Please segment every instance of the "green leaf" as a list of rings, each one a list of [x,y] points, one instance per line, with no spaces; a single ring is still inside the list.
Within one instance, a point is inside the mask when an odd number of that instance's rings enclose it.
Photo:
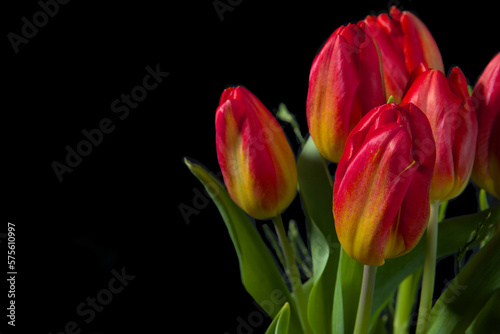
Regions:
[[[202,183],[218,208],[227,228],[235,248],[238,257],[242,282],[248,292],[254,299],[271,317],[275,317],[286,301],[290,303],[292,312],[290,333],[301,333],[301,327],[299,323],[295,303],[291,296],[287,286],[275,262],[256,228],[245,212],[234,203],[223,185],[201,166],[185,159],[186,164],[190,170]]]
[[[370,334],[387,334],[387,331],[386,326],[388,321],[388,317],[384,315],[385,316],[380,316],[376,317],[374,322],[373,322],[369,331]]]
[[[281,103],[279,104],[278,110],[276,114],[276,117],[283,121],[290,123],[298,141],[301,145],[302,147],[305,143],[305,140],[301,134],[300,127],[294,115],[290,113],[285,104]]]
[[[417,246],[407,254],[398,258],[386,260],[386,263],[377,270],[377,277],[375,285],[375,290],[372,313],[380,307],[384,305],[390,295],[395,292],[398,286],[405,278],[423,265],[425,253],[425,237],[422,237]],[[495,207],[473,214],[458,217],[444,220],[439,226],[437,257],[440,258],[457,252],[460,247],[466,244],[470,235],[477,227],[482,222],[485,227],[491,224],[496,224],[500,219],[500,206]],[[482,228],[479,233],[479,238],[471,246],[476,245],[488,232],[486,228]]]
[[[395,309],[394,311],[394,298],[395,294],[391,294],[384,303],[384,306],[381,307],[373,313],[373,308],[370,323],[370,327],[369,334],[378,334],[387,333],[386,326],[387,322],[391,324],[394,322]],[[397,333],[394,331],[394,327],[392,324],[392,331],[390,332]],[[384,311],[385,309],[385,313],[381,313]]]
[[[333,299],[340,247],[335,231],[332,209],[333,188],[331,178],[327,168],[325,159],[321,156],[312,139],[309,137],[300,154],[297,162],[299,186],[303,205],[308,221],[308,226],[313,267],[312,287],[308,304],[308,318],[313,332],[317,334],[331,334]]]
[[[310,267],[311,257],[309,251],[304,242],[299,232],[297,224],[295,220],[290,220],[288,228],[288,238],[290,242],[293,254],[297,262],[298,267],[304,274],[308,279],[312,277],[312,271]]]
[[[333,192],[333,186],[331,177],[328,171],[325,159],[320,154],[311,137],[309,137],[300,154],[297,163],[298,177],[300,192],[302,197],[304,208],[309,219],[308,224],[315,223],[330,244],[339,244],[336,236],[332,210]]]
[[[264,224],[263,227],[264,233],[266,237],[274,251],[278,260],[283,268],[285,267],[285,262],[283,254],[281,249],[279,245],[278,237],[276,235],[269,226],[270,225]]]
[[[488,200],[487,198],[487,194],[485,190],[484,189],[480,189],[479,196],[479,205],[481,210],[484,210],[489,208]]]
[[[442,202],[439,207],[439,211],[438,222],[441,223],[443,221],[446,214],[446,210],[449,203],[449,200],[445,200],[447,201]]]
[[[472,96],[474,88],[473,86],[469,85],[467,85],[469,95]]]
[[[398,287],[393,320],[394,333],[407,333],[409,328],[411,315],[414,308],[418,290],[422,276],[423,268],[420,268],[412,274],[406,277]]]
[[[346,252],[342,249],[340,257],[340,262],[337,273],[334,301],[334,316],[333,321],[334,329],[334,333],[353,333],[361,289],[363,274],[363,265],[357,261],[349,257]]]
[[[452,333],[464,333],[478,316],[477,328],[488,325],[486,323],[491,314],[487,313],[492,306],[488,304],[491,296],[500,290],[500,233],[497,233],[467,264],[443,293],[440,297],[431,311],[429,319],[428,334],[437,333],[443,334]],[[498,300],[493,299],[492,304],[498,304]],[[495,330],[498,330],[498,320],[497,318]],[[484,333],[490,333],[491,331],[481,332]]]
[[[266,334],[288,334],[289,325],[290,321],[290,308],[289,303],[285,303],[277,315],[273,320],[269,328],[267,329]]]
[[[308,316],[311,328],[315,334],[328,334],[332,333],[332,326],[333,304],[335,287],[335,283],[337,275],[337,269],[339,261],[338,248],[334,248],[327,240],[316,225],[314,223],[311,233],[311,245],[313,256],[313,275],[314,284],[311,290],[308,306]]]
[[[342,288],[341,284],[337,284],[340,280],[339,276],[340,272],[337,268],[337,275],[334,293],[333,310],[334,310],[332,318],[332,333],[340,334],[344,333],[344,320],[343,301]]]
[[[473,322],[466,331],[467,334],[493,333],[498,330],[500,315],[500,288],[493,295],[486,304],[481,310]]]

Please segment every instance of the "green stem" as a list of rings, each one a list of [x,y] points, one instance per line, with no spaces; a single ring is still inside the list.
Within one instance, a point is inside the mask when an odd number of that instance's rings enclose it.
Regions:
[[[393,331],[394,334],[404,334],[408,333],[410,317],[412,312],[417,290],[420,280],[422,273],[422,269],[420,268],[412,274],[408,276],[401,283],[398,288],[395,312],[393,326],[394,330]]]
[[[322,158],[322,163],[323,167],[325,170],[325,172],[328,177],[329,183],[332,188],[334,187],[334,183],[332,179],[332,177],[328,168],[327,162],[326,159]]]
[[[425,333],[431,308],[435,281],[436,260],[438,233],[439,202],[433,202],[431,205],[431,209],[429,221],[426,234],[426,250],[423,271],[422,285],[416,333],[421,334]]]
[[[408,333],[411,313],[415,303],[416,295],[422,274],[422,267],[408,276],[399,286],[397,296],[393,326],[394,332],[396,334],[404,334]],[[438,222],[440,223],[444,220],[448,203],[448,201],[440,202],[438,213]]]
[[[299,320],[304,333],[310,333],[310,329],[307,320],[307,305],[304,293],[302,288],[302,284],[299,271],[284,227],[281,215],[277,215],[273,220],[276,230],[278,238],[285,260],[285,271],[290,282],[294,298],[298,311]]]
[[[362,284],[355,325],[354,334],[364,334],[368,333],[370,322],[370,317],[372,305],[373,298],[376,273],[377,266],[364,265],[363,279]]]

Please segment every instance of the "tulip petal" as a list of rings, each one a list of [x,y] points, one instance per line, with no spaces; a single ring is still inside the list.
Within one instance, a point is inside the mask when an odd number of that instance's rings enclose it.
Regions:
[[[371,30],[380,50],[381,58],[383,69],[385,92],[386,100],[390,96],[394,97],[396,103],[400,102],[403,95],[403,91],[408,81],[409,75],[405,62],[404,54],[402,45],[403,35],[399,21],[391,19],[387,14],[382,14],[377,17],[369,16],[364,20]]]
[[[396,174],[390,170],[391,165],[397,165],[401,164],[400,157],[394,151],[395,147],[385,149],[388,143],[395,141],[399,143],[405,134],[398,126],[393,126],[392,129],[383,129],[377,134],[373,133],[369,143],[363,143],[363,147],[354,158],[348,162],[352,165],[366,166],[366,168],[345,174],[339,187],[341,194],[337,193],[337,212],[343,212],[344,216],[335,215],[335,220],[339,227],[337,231],[347,253],[352,257],[363,263],[373,265],[380,265],[384,263],[386,242],[391,227],[395,227],[391,236],[392,242],[392,248],[399,248],[398,242],[395,236],[397,228],[394,224],[401,203],[404,197],[393,182],[396,178],[390,177]],[[403,195],[407,189],[406,185],[399,182],[397,186],[402,186]],[[345,225],[347,229],[345,232],[343,222],[353,222]],[[404,168],[403,171],[396,171],[398,175],[408,169]],[[365,194],[363,197],[358,194]]]
[[[444,201],[458,196],[466,186],[471,175],[477,135],[477,123],[471,100],[468,94],[466,79],[462,72],[457,68],[453,68],[448,79],[441,71],[426,69],[422,64],[413,74],[402,102],[412,102],[422,110],[428,117],[436,143],[436,161],[431,188],[431,201]]]
[[[436,69],[444,73],[444,67],[439,49],[431,33],[422,21],[410,12],[404,11],[401,16],[401,24],[404,35],[404,47],[406,63],[409,74],[423,62],[428,68]]]
[[[400,109],[394,103],[373,109],[354,129],[347,142],[345,151],[337,168],[334,190],[334,210],[335,224],[338,236],[347,254],[362,263],[370,265],[383,265],[384,259],[400,256],[413,248],[421,237],[429,214],[428,192],[434,163],[433,151],[414,152],[414,142],[417,137],[420,141],[431,134],[430,126],[422,112],[412,105],[405,105],[405,110]],[[423,125],[417,125],[414,130],[424,127],[423,133],[412,133],[411,119],[423,121]],[[416,203],[409,202],[418,198],[416,211],[412,206]],[[424,167],[421,162],[414,159],[423,156]],[[420,113],[416,117],[411,113]]]
[[[365,22],[361,21],[357,25],[364,33],[364,38],[359,46],[359,58],[357,66],[360,73],[361,81],[358,97],[361,103],[362,116],[375,107],[385,103],[387,99],[385,95],[385,88],[383,82],[383,70],[382,59],[379,48],[376,41],[373,37],[371,32]],[[360,117],[356,122],[351,128],[359,122]]]
[[[497,196],[497,198],[500,198],[500,143],[498,137],[500,130],[500,117],[497,117],[496,120],[495,125],[493,129],[491,139],[490,137],[489,169],[491,172],[491,179],[493,180],[491,188],[490,193]],[[492,135],[496,133],[496,136]]]
[[[498,168],[500,156],[499,149],[500,136],[498,123],[500,118],[500,52],[489,62],[475,86],[472,96],[472,99],[476,112],[478,124],[478,131],[476,153],[472,178],[477,185],[496,197],[500,198],[500,177],[498,174]]]
[[[455,137],[453,143],[453,152],[455,176],[454,188],[452,194],[457,195],[461,193],[466,186],[471,175],[473,167],[472,159],[475,155],[478,128],[476,115],[473,108],[472,101],[469,95],[466,78],[462,72],[458,67],[454,67],[451,71],[449,77],[449,84],[454,93],[462,99],[462,104],[458,109],[455,127]]]
[[[217,151],[219,162],[228,191],[233,200],[252,217],[262,219],[274,217],[287,207],[296,195],[297,174],[295,160],[287,140],[280,126],[261,102],[252,94],[242,87],[228,89],[223,92],[220,105],[216,113]]]
[[[329,160],[335,162],[339,161],[349,132],[370,109],[385,102],[385,98],[379,54],[376,43],[372,38],[365,23],[361,22],[357,25],[350,24],[345,27],[341,27],[332,34],[316,57],[311,68],[307,101],[307,115],[309,131],[321,154]]]
[[[317,147],[323,156],[332,161],[339,161],[352,122],[353,124],[356,118],[361,118],[361,113],[358,107],[351,113],[354,95],[358,88],[359,82],[357,71],[354,61],[349,57],[348,52],[343,50],[350,48],[347,42],[341,35],[333,34],[327,42],[316,58],[311,69],[307,105],[308,127]],[[346,112],[340,113],[336,110],[343,110]]]
[[[443,72],[444,69],[440,53],[436,43],[426,26],[416,16],[409,12],[402,12],[393,6],[390,11],[390,16],[385,13],[376,16],[368,16],[364,21],[369,27],[377,43],[382,60],[386,100],[393,95],[395,102],[399,103],[404,94],[405,87],[406,87],[411,74],[416,69],[422,64],[426,67],[437,69]]]

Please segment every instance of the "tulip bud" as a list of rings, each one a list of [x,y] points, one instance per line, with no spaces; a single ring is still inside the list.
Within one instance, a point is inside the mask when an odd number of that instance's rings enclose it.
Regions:
[[[347,140],[345,149],[336,171],[333,198],[333,211],[337,235],[342,246],[350,257],[366,265],[383,265],[386,259],[401,256],[415,247],[424,232],[430,214],[429,191],[435,160],[435,148],[430,125],[424,113],[412,104],[399,105],[390,103],[375,108],[364,117],[352,131]]]
[[[412,13],[405,11],[401,12],[397,8],[393,6],[390,11],[390,16],[384,13],[377,16],[369,16],[364,20],[370,28],[379,47],[382,58],[383,69],[386,97],[393,96],[396,103],[400,102],[411,73],[418,67],[420,63],[424,63],[428,68],[437,69],[443,72],[444,68],[440,52],[436,43],[431,34],[423,22]]]
[[[445,201],[459,195],[467,185],[472,171],[476,147],[477,133],[477,121],[472,102],[469,96],[466,79],[461,70],[456,67],[452,69],[448,78],[440,71],[427,69],[422,65],[413,75],[407,91],[403,99],[403,103],[412,102],[426,114],[430,122],[436,145],[436,163],[431,188],[431,201]]]
[[[218,159],[229,194],[235,203],[251,216],[258,219],[265,219],[275,217],[287,208],[296,195],[297,189],[297,172],[295,158],[288,142],[279,124],[263,104],[249,91],[243,87],[227,88],[222,94],[219,106],[216,112],[216,142]]]
[[[473,181],[479,186],[498,198],[500,198],[500,52],[490,61],[477,82],[473,92],[472,98],[476,109],[476,113],[478,124],[478,132],[476,153],[472,177]]]
[[[373,39],[369,30],[364,22],[360,22],[356,25],[350,24],[339,28],[331,35],[313,62],[310,74],[307,101],[307,118],[310,133],[321,154],[327,159],[333,162],[338,162],[342,154],[348,134],[365,114],[374,107],[385,103],[385,97],[380,59],[377,46]]]

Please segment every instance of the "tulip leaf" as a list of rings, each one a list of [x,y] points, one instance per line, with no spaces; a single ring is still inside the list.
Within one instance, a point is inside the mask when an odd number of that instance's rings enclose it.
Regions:
[[[290,123],[295,134],[298,142],[302,147],[305,143],[305,140],[302,135],[300,129],[300,127],[294,115],[291,113],[289,111],[284,103],[280,103],[278,110],[276,114],[276,117],[283,121]]]
[[[332,209],[332,202],[333,190],[331,178],[327,168],[325,159],[320,154],[311,137],[309,137],[300,153],[297,164],[299,187],[303,205],[308,221],[309,240],[311,249],[313,272],[312,282],[313,286],[310,293],[308,305],[308,318],[313,332],[317,334],[331,334],[333,299],[340,247],[335,231]]]
[[[479,196],[479,205],[482,211],[489,208],[489,205],[486,191],[484,189],[480,189]]]
[[[370,327],[369,334],[386,334],[388,333],[386,328],[388,320],[388,316],[377,316],[374,320]]]
[[[371,314],[369,334],[386,334],[387,332],[386,325],[387,323],[391,324],[392,332],[398,333],[394,327],[394,322],[395,312],[394,308],[395,304],[390,302],[393,302],[395,298],[396,293],[390,295],[384,303],[384,306],[380,308],[373,313],[373,309]],[[381,312],[385,310],[384,314]]]
[[[500,233],[497,234],[473,257],[445,290],[431,310],[428,327],[428,333],[464,333],[470,325],[472,333],[474,326],[478,329],[489,326],[492,316],[498,312],[498,291],[500,291]],[[479,333],[491,333],[498,329],[498,317],[495,326],[486,331],[482,331]]]
[[[333,248],[328,242],[317,226],[313,224],[311,234],[311,244],[313,260],[313,280],[314,284],[311,290],[308,305],[308,318],[313,332],[317,334],[328,334],[332,333],[331,325],[332,327],[333,304],[335,284],[337,273],[337,269],[339,261],[338,248]]]
[[[342,288],[341,284],[335,284],[334,298],[333,305],[333,310],[334,310],[332,318],[332,333],[344,333],[344,320],[343,301]],[[337,280],[340,281],[340,278],[337,277],[335,283],[337,283]],[[337,276],[341,273],[337,270]]]
[[[311,137],[309,137],[300,154],[297,163],[298,177],[300,192],[302,197],[304,208],[309,219],[308,223],[309,229],[311,224],[315,224],[327,240],[330,245],[334,244],[339,245],[335,230],[332,207],[333,189],[332,179],[328,171],[325,159],[320,154]]]
[[[267,239],[275,253],[277,258],[283,267],[285,267],[285,262],[284,258],[283,253],[279,245],[279,241],[278,238],[269,225],[265,224],[263,226],[264,233]]]
[[[297,224],[295,220],[290,220],[288,228],[288,236],[294,256],[300,269],[308,279],[312,277],[312,271],[310,267],[311,263],[311,257],[309,251],[304,242],[299,232]]]
[[[333,321],[334,333],[353,333],[361,289],[363,274],[363,265],[357,261],[349,257],[346,252],[342,249],[340,256],[340,262],[338,267],[333,309],[334,315]]]
[[[447,219],[439,224],[438,242],[437,257],[439,258],[456,253],[459,249],[467,243],[472,232],[476,230],[478,225],[481,224],[485,227],[480,229],[478,238],[470,246],[476,245],[487,235],[488,230],[487,226],[500,222],[500,204],[498,206],[473,214]],[[407,254],[398,258],[392,259],[387,259],[385,263],[377,270],[377,274],[373,304],[372,313],[376,310],[383,306],[389,296],[396,291],[398,286],[405,278],[423,265],[425,253],[425,235],[413,250]]]
[[[289,303],[285,303],[279,312],[273,320],[266,332],[266,334],[288,334],[290,319],[290,307]]]
[[[499,329],[498,328],[500,316],[500,289],[498,289],[488,301],[486,304],[481,310],[473,322],[466,331],[466,334],[481,333],[492,333]]]
[[[295,303],[281,274],[272,256],[256,228],[246,213],[233,202],[224,186],[205,169],[201,166],[185,159],[186,164],[190,170],[202,183],[218,208],[226,226],[236,251],[239,262],[242,282],[246,290],[254,299],[271,317],[275,317],[287,300],[291,306],[290,333],[298,334],[302,332]]]

